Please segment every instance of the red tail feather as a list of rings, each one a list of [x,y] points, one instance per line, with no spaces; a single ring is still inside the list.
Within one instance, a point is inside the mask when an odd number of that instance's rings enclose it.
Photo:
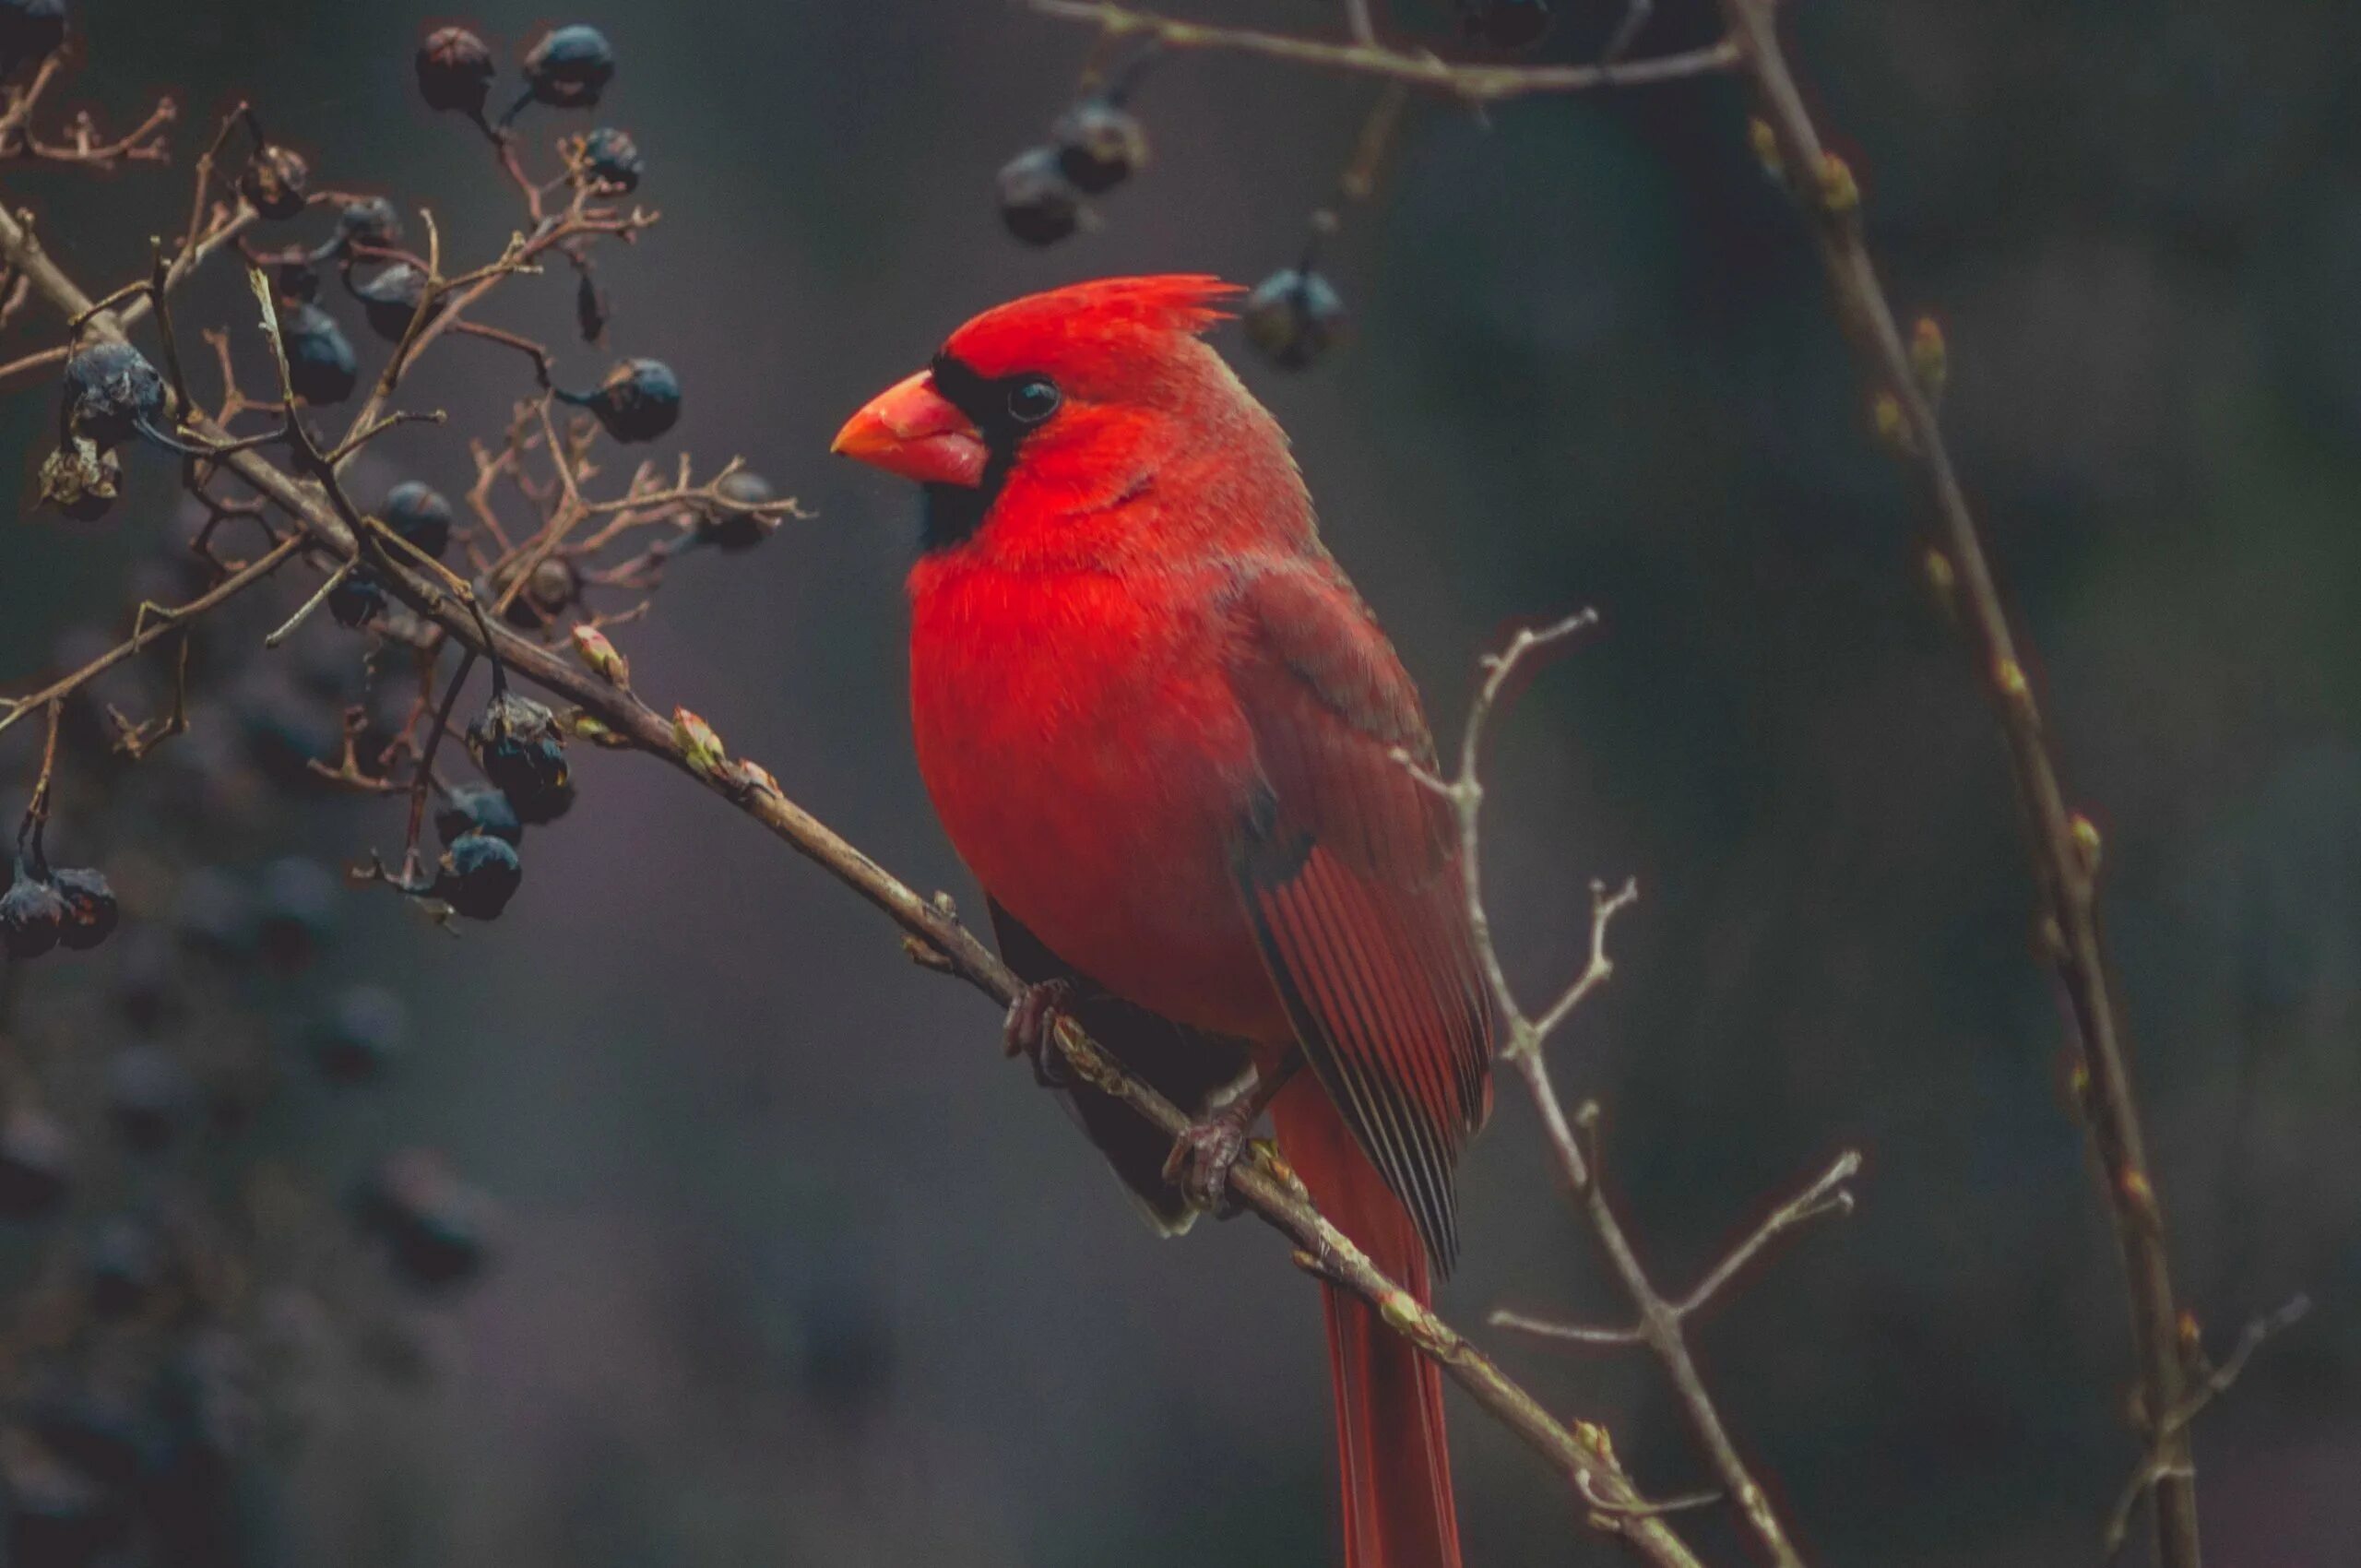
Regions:
[[[1439,1368],[1381,1322],[1376,1312],[1357,1295],[1330,1286],[1324,1301],[1335,1387],[1347,1568],[1461,1568]],[[1416,1226],[1352,1137],[1329,1097],[1310,1074],[1303,1074],[1277,1098],[1273,1113],[1280,1147],[1327,1218],[1423,1303],[1430,1299],[1427,1259]]]

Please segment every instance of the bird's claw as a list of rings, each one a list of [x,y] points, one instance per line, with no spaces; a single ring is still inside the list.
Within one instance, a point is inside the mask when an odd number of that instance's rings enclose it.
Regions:
[[[1055,979],[1026,987],[1009,1005],[1003,1027],[1004,1051],[1009,1057],[1025,1056],[1031,1064],[1037,1086],[1052,1088],[1068,1087],[1074,1080],[1054,1039],[1058,1020],[1066,1015],[1076,999],[1077,988],[1070,979]]]
[[[1189,1205],[1224,1219],[1240,1211],[1240,1203],[1228,1189],[1228,1175],[1247,1146],[1248,1122],[1228,1108],[1189,1127],[1178,1136],[1162,1170],[1164,1178],[1179,1189]]]

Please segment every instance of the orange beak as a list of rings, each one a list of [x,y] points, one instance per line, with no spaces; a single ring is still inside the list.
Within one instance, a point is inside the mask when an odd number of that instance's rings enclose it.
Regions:
[[[989,456],[982,436],[971,421],[935,389],[931,373],[922,371],[903,380],[864,405],[840,430],[831,446],[832,453],[851,457],[921,483],[975,487],[980,484]]]

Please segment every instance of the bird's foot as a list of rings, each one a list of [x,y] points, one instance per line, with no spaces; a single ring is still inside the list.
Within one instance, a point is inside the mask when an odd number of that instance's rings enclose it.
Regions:
[[[1038,1086],[1060,1089],[1071,1086],[1074,1078],[1054,1039],[1058,1020],[1066,1015],[1079,998],[1079,989],[1072,980],[1061,978],[1027,986],[1011,1002],[1003,1024],[1004,1051],[1009,1057],[1025,1056],[1030,1064]]]
[[[1192,1206],[1224,1219],[1234,1216],[1242,1206],[1228,1189],[1229,1173],[1247,1148],[1248,1134],[1262,1107],[1257,1096],[1247,1094],[1239,1097],[1205,1119],[1192,1125],[1178,1136],[1162,1170],[1166,1180],[1174,1184]]]

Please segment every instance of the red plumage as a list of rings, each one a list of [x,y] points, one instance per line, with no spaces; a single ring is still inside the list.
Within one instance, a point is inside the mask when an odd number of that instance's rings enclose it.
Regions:
[[[947,832],[991,899],[1010,961],[1029,980],[1083,976],[1109,998],[1084,1002],[1082,1023],[1195,1112],[1249,1060],[1268,1075],[1299,1046],[1311,1065],[1272,1107],[1279,1145],[1325,1215],[1419,1299],[1456,1250],[1452,1167],[1488,1111],[1490,1018],[1469,943],[1447,812],[1398,760],[1433,752],[1414,688],[1373,618],[1318,539],[1310,500],[1277,424],[1198,336],[1236,290],[1209,278],[1110,279],[1028,297],[983,315],[954,333],[930,369],[873,401],[839,435],[836,448],[929,484],[929,548],[912,571],[912,714],[920,767]],[[1347,1568],[1457,1568],[1458,1552],[1438,1373],[1354,1296],[1331,1289],[1325,1303],[1335,1377]],[[1179,1207],[1139,1146],[1142,1123],[1080,1089],[1076,1110],[1150,1208],[1169,1222]]]

